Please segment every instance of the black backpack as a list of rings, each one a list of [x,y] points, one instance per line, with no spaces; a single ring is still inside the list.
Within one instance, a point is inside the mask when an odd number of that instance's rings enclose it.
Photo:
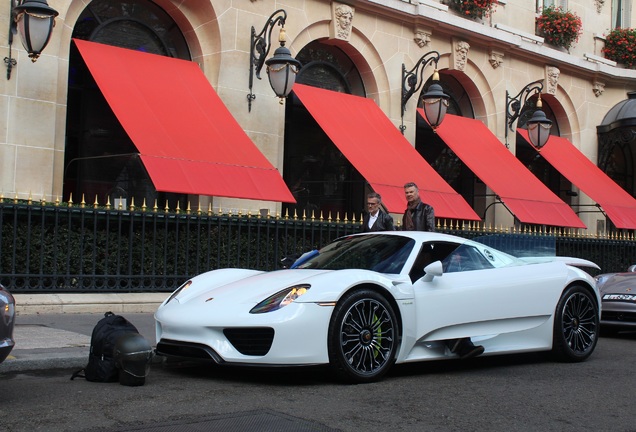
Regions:
[[[116,341],[122,335],[128,333],[139,333],[135,326],[122,316],[114,314],[111,312],[106,312],[103,317],[95,326],[92,332],[88,363],[85,368],[75,372],[71,375],[71,380],[77,377],[84,377],[86,380],[96,382],[114,382],[118,380],[118,372],[113,354]]]

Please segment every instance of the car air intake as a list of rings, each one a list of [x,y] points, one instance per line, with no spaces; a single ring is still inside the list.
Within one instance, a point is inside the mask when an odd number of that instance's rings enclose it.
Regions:
[[[274,331],[272,328],[258,327],[246,327],[242,328],[227,328],[223,330],[224,334],[237,351],[244,355],[255,356],[263,356],[267,354],[271,347],[274,336]]]

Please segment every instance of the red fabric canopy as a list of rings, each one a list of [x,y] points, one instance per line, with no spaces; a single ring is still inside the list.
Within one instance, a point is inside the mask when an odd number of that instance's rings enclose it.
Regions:
[[[585,226],[572,209],[552,192],[511,153],[481,121],[447,114],[441,126],[437,128],[437,133],[453,151],[501,200],[520,222],[527,223],[568,227],[585,228]],[[417,110],[425,118],[422,109]]]
[[[575,147],[569,140],[553,135],[541,149],[540,154],[556,169],[572,183],[602,207],[604,211],[618,229],[636,229],[636,199],[617,184]],[[518,132],[526,141],[530,142],[527,131],[518,128]]]
[[[74,39],[75,43],[92,75],[114,113],[140,153],[141,158],[156,189],[160,191],[272,201],[296,202],[276,169],[255,146],[224,105],[196,63],[157,55]]]
[[[403,185],[408,182],[418,183],[422,200],[433,206],[436,217],[470,220],[481,220],[463,198],[452,189],[401,134],[375,103],[370,99],[297,84],[292,89],[324,131],[349,161],[369,183],[374,190],[382,196],[382,201],[390,212],[403,213],[406,207]]]

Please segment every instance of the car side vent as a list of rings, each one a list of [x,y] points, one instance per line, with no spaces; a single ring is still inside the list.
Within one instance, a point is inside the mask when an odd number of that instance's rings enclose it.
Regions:
[[[237,351],[244,355],[257,356],[263,356],[267,354],[271,347],[274,336],[274,331],[272,328],[258,327],[247,327],[243,328],[227,328],[223,330],[224,334]]]

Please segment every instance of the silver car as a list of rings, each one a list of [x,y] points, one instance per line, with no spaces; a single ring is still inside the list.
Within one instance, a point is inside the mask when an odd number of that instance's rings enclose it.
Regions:
[[[15,302],[14,298],[8,290],[6,290],[4,286],[0,285],[0,362],[4,361],[14,347],[15,342],[13,338],[13,332],[15,320]]]
[[[621,330],[636,330],[636,265],[630,265],[626,272],[601,274],[595,277],[602,301],[601,327],[604,332],[615,332]]]

